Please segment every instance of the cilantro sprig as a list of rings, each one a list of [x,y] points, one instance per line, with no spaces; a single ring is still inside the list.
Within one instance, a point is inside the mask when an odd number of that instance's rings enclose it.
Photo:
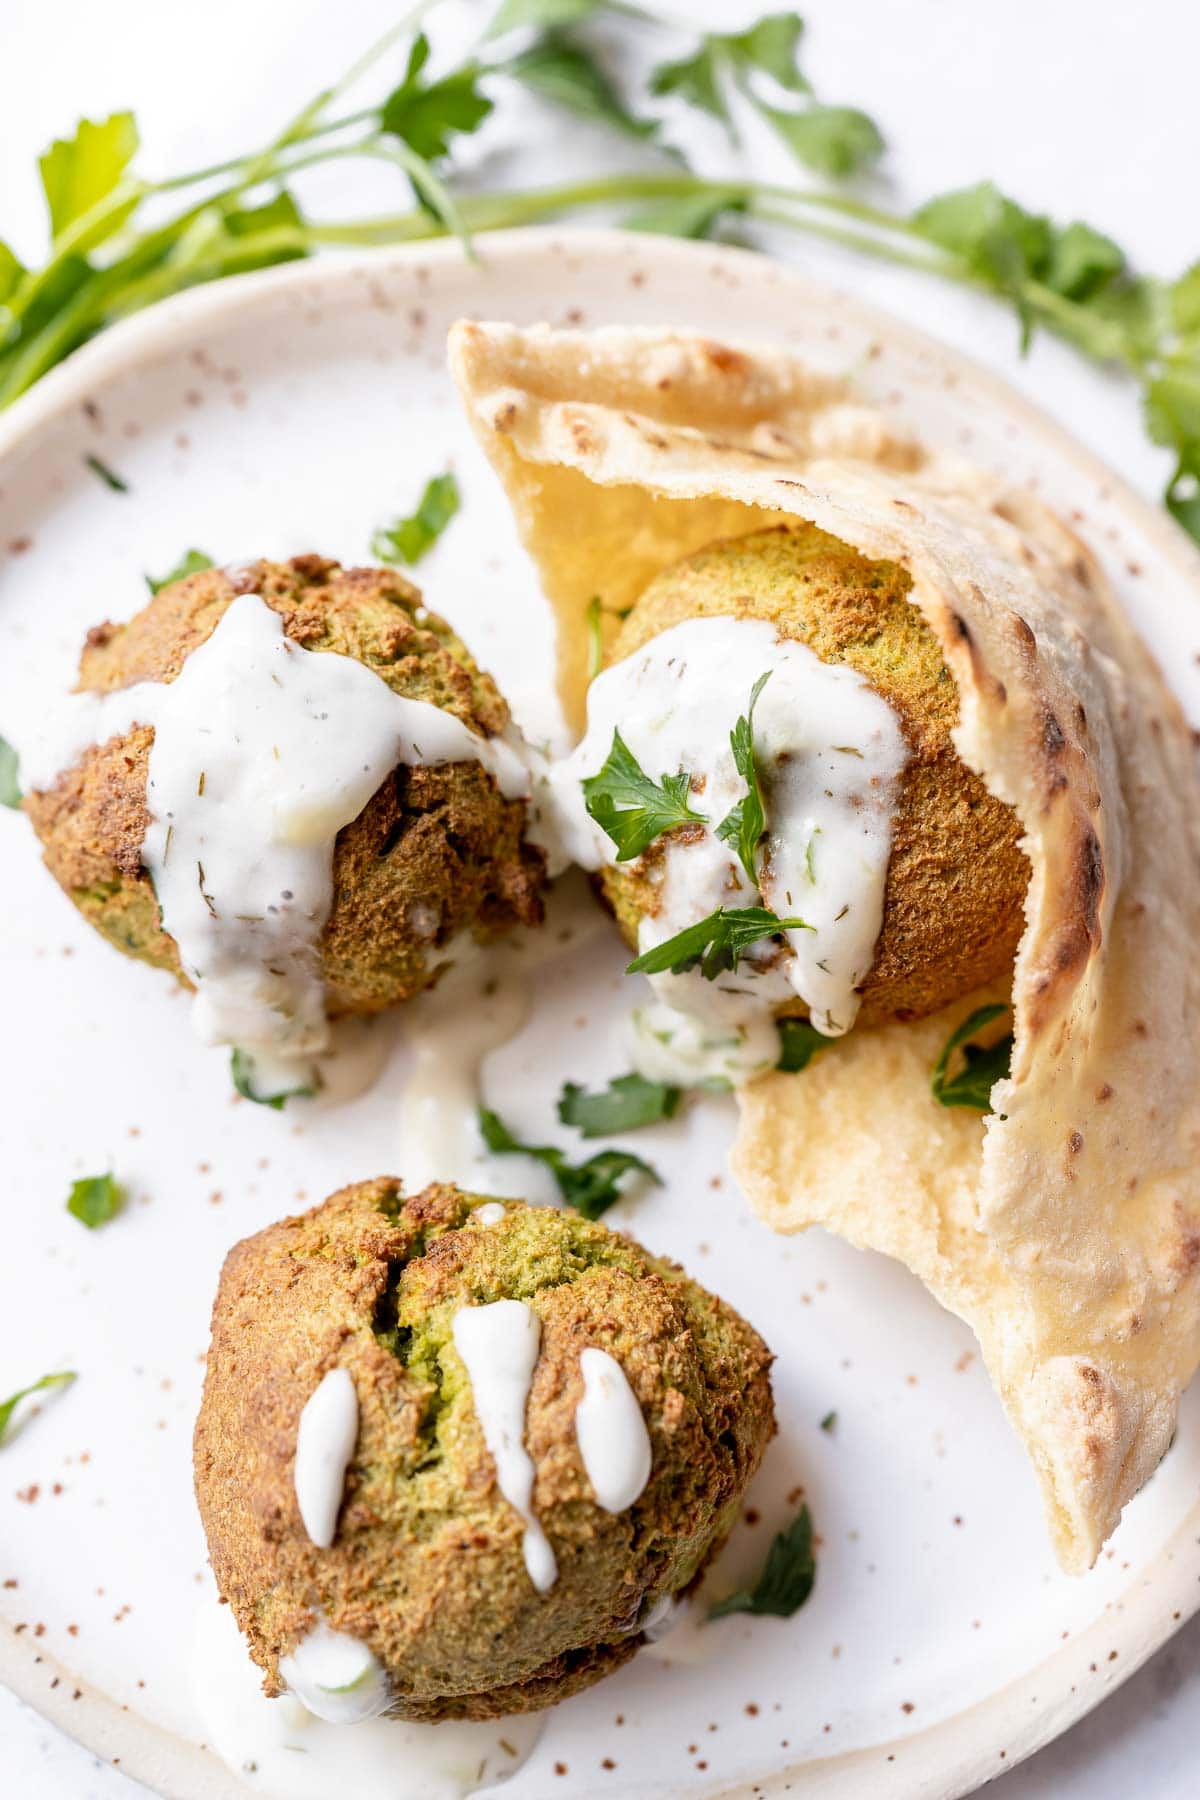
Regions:
[[[62,1371],[45,1375],[33,1383],[16,1391],[0,1404],[0,1446],[4,1443],[9,1433],[13,1415],[23,1401],[39,1393],[68,1386],[78,1378],[75,1371]]]
[[[772,672],[768,670],[758,678],[751,691],[747,712],[739,717],[730,735],[731,748],[736,768],[747,784],[747,793],[716,826],[717,837],[736,846],[739,859],[752,885],[757,886],[758,879],[755,864],[756,850],[765,828],[765,806],[753,739],[753,716],[757,701]]]
[[[585,1139],[608,1136],[640,1128],[673,1117],[679,1105],[682,1090],[677,1086],[649,1080],[636,1072],[612,1078],[604,1090],[591,1093],[572,1081],[563,1085],[557,1105],[557,1114],[562,1123],[575,1127]]]
[[[460,509],[461,499],[455,475],[448,471],[430,479],[426,484],[416,508],[411,514],[396,519],[391,525],[377,531],[372,538],[372,553],[378,560],[389,564],[411,566],[421,561],[437,541]]]
[[[611,1149],[598,1152],[582,1163],[572,1165],[565,1152],[554,1146],[528,1144],[517,1138],[493,1110],[482,1108],[478,1116],[479,1129],[488,1150],[497,1154],[525,1154],[536,1158],[552,1171],[564,1202],[590,1221],[597,1220],[622,1197],[628,1176],[635,1175],[655,1186],[662,1186],[661,1178],[651,1165],[630,1152]]]
[[[1010,1032],[986,1047],[972,1041],[981,1030],[1008,1011],[1004,1003],[994,1003],[975,1010],[948,1038],[937,1060],[931,1078],[931,1087],[934,1098],[944,1107],[963,1106],[986,1112],[991,1110],[990,1094],[994,1084],[1008,1075],[1014,1038]],[[952,1056],[960,1048],[963,1052],[963,1064],[952,1077],[948,1072]]]
[[[737,909],[721,908],[641,954],[627,965],[626,973],[684,973],[698,966],[705,979],[714,980],[720,973],[736,970],[742,955],[756,942],[788,930],[813,930],[812,926],[799,917],[781,918],[762,906]]]
[[[587,812],[616,845],[618,862],[629,861],[641,855],[658,837],[684,823],[706,823],[706,816],[693,810],[689,803],[691,777],[685,772],[661,775],[657,783],[645,774],[618,730],[614,729],[611,751],[597,774],[581,782]]]
[[[753,1587],[736,1591],[711,1607],[708,1616],[710,1621],[738,1613],[789,1618],[806,1603],[813,1589],[816,1571],[811,1518],[808,1507],[804,1504],[791,1524],[774,1538],[761,1573]]]

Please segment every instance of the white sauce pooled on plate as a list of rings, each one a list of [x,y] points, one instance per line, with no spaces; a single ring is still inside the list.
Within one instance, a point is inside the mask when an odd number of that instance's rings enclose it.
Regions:
[[[353,1800],[456,1800],[509,1778],[529,1758],[541,1731],[544,1715],[532,1713],[484,1722],[452,1721],[426,1725],[380,1717],[334,1725],[316,1716],[291,1694],[272,1700],[262,1694],[261,1673],[249,1657],[229,1607],[217,1605],[215,1598],[205,1601],[198,1616],[193,1661],[193,1692],[204,1739],[249,1789],[272,1800],[331,1800],[331,1796],[353,1796]]]
[[[383,1667],[370,1649],[348,1634],[336,1632],[323,1620],[316,1623],[290,1654],[279,1659],[279,1672],[291,1693],[315,1716],[331,1724],[350,1724],[376,1717],[385,1711],[391,1699]]]
[[[498,1484],[504,1497],[525,1522],[523,1553],[530,1578],[539,1592],[547,1592],[558,1578],[555,1555],[533,1511],[534,1465],[524,1445],[525,1416],[530,1385],[540,1346],[540,1320],[523,1301],[502,1300],[485,1305],[460,1308],[453,1320],[453,1338],[471,1381],[476,1414],[488,1449],[495,1463]]]
[[[347,1469],[356,1445],[359,1426],[359,1405],[352,1376],[344,1367],[329,1370],[305,1404],[299,1420],[294,1466],[294,1487],[301,1517],[311,1542],[318,1548],[329,1548],[334,1542]]]
[[[801,917],[810,928],[785,932],[790,955],[765,938],[744,953],[738,968],[707,981],[698,969],[650,977],[659,999],[719,1031],[741,1032],[782,1004],[798,997],[808,1004],[815,1027],[830,1036],[848,1030],[859,1008],[856,987],[870,970],[881,920],[897,781],[908,754],[897,715],[855,670],[823,662],[805,644],[779,637],[773,624],[754,618],[714,617],[677,624],[599,675],[588,690],[588,732],[570,756],[546,771],[538,799],[539,829],[552,848],[592,869],[616,862],[616,846],[586,812],[581,782],[598,773],[610,753],[615,728],[650,779],[685,771],[693,778],[689,806],[708,821],[692,838],[665,843],[657,913],[640,923],[639,949],[645,952],[719,909],[765,906],[781,917]],[[730,731],[749,706],[751,689],[769,671],[752,719],[754,744],[766,800],[766,832],[759,850],[757,888],[750,882],[732,845],[716,836],[717,826],[747,793],[730,748]]]
[[[393,767],[478,759],[510,798],[528,792],[526,767],[510,743],[481,737],[439,707],[395,694],[378,674],[349,656],[306,650],[286,638],[281,617],[256,595],[235,598],[209,639],[191,654],[172,683],[146,683],[110,696],[74,695],[55,750],[43,745],[25,765],[35,785],[46,786],[89,745],[139,724],[154,726],[146,799],[151,821],[142,848],[167,930],[178,944],[183,967],[196,986],[193,1017],[200,1038],[256,1052],[278,1082],[281,1062],[300,1063],[325,1047],[329,1037],[316,947],[331,905],[333,845],[339,829],[353,821]]]
[[[579,1360],[585,1391],[575,1413],[575,1432],[580,1453],[598,1505],[609,1513],[618,1514],[634,1504],[645,1488],[652,1468],[651,1444],[642,1411],[620,1363],[607,1352],[593,1347],[583,1349]]]

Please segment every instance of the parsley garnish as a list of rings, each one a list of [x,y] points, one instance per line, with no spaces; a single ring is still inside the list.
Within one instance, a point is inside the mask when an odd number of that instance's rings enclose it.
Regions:
[[[968,1041],[979,1031],[1008,1010],[1006,1004],[994,1003],[975,1010],[949,1037],[939,1056],[931,1078],[933,1096],[944,1106],[965,1106],[989,1112],[992,1086],[1009,1073],[1013,1038],[1010,1032],[986,1047]],[[953,1053],[959,1048],[963,1049],[964,1065],[955,1076],[947,1078],[947,1069]]]
[[[713,980],[722,972],[735,970],[741,957],[755,942],[790,929],[815,929],[799,918],[780,918],[766,908],[751,907],[740,909],[718,909],[707,917],[640,955],[627,965],[626,973],[683,973],[698,965],[704,978]]]
[[[193,548],[188,550],[176,565],[162,578],[157,579],[147,574],[144,578],[151,594],[155,595],[164,588],[195,573],[210,569],[214,566],[211,558],[202,551]]]
[[[791,1525],[774,1538],[762,1571],[752,1589],[739,1590],[713,1606],[707,1615],[710,1621],[736,1613],[747,1613],[760,1616],[791,1617],[809,1599],[815,1580],[815,1561],[813,1552],[811,1516],[805,1504]]]
[[[535,44],[506,64],[506,72],[534,92],[576,114],[608,125],[626,136],[636,139],[654,138],[659,128],[656,120],[638,118],[623,101],[617,89],[591,50],[558,29],[549,29]]]
[[[754,859],[758,844],[765,828],[765,809],[753,741],[753,716],[756,703],[772,671],[767,671],[757,679],[751,691],[747,712],[739,717],[730,735],[731,748],[736,768],[747,784],[747,793],[716,827],[717,838],[736,845],[739,859],[752,885],[758,886]]]
[[[281,1111],[289,1098],[312,1098],[315,1091],[313,1086],[302,1085],[270,1095],[258,1093],[254,1089],[255,1067],[253,1054],[235,1047],[231,1054],[230,1070],[234,1087],[238,1094],[251,1102]]]
[[[380,561],[390,564],[415,565],[427,554],[459,510],[460,496],[454,473],[447,472],[430,480],[426,485],[415,512],[374,533],[371,553]]]
[[[22,1401],[40,1392],[69,1385],[77,1379],[75,1371],[64,1371],[46,1375],[30,1385],[17,1391],[0,1404],[0,1445],[6,1440],[14,1412]]]
[[[66,1204],[67,1211],[88,1228],[95,1229],[110,1221],[120,1211],[125,1199],[124,1191],[110,1172],[101,1176],[84,1178],[73,1183]]]
[[[419,32],[414,40],[403,79],[383,103],[379,119],[383,132],[401,140],[424,162],[433,163],[447,156],[453,136],[472,134],[493,109],[493,102],[479,91],[480,67],[472,60],[441,79],[426,83],[422,77],[431,52],[426,34]]]
[[[85,465],[101,479],[110,490],[126,494],[129,490],[128,483],[111,469],[101,458],[93,453],[89,453],[84,458]]]
[[[834,1040],[829,1036],[818,1031],[808,1018],[785,1017],[775,1020],[780,1040],[780,1056],[776,1066],[779,1071],[790,1073],[802,1072],[816,1054],[828,1048]]]
[[[682,1089],[665,1083],[650,1081],[635,1072],[611,1079],[605,1091],[589,1093],[577,1084],[568,1082],[563,1086],[557,1106],[559,1121],[578,1129],[584,1138],[596,1138],[636,1129],[671,1117],[676,1113]]]
[[[690,777],[686,772],[661,776],[657,784],[645,774],[616,728],[609,755],[597,774],[581,782],[587,812],[616,845],[618,863],[639,857],[660,835],[684,823],[706,823],[706,817],[690,809]]]
[[[837,1418],[837,1414],[836,1410],[831,1410],[820,1420],[820,1429],[827,1433],[832,1433],[836,1425]]]
[[[634,1172],[656,1186],[662,1186],[661,1179],[653,1167],[632,1153],[615,1150],[600,1151],[579,1165],[571,1164],[563,1151],[554,1146],[525,1144],[515,1137],[495,1112],[485,1108],[479,1111],[479,1127],[487,1149],[496,1154],[521,1153],[535,1157],[551,1170],[565,1202],[588,1220],[597,1220],[623,1195],[622,1180]]]
[[[19,783],[19,760],[18,753],[6,739],[0,736],[0,804],[13,809],[19,809],[22,802],[22,795]]]

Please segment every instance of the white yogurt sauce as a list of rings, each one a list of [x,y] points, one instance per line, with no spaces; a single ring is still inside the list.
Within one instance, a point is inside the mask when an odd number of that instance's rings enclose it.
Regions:
[[[471,1216],[471,1222],[488,1227],[498,1223],[507,1215],[507,1208],[501,1202],[489,1202],[475,1209]]]
[[[543,1715],[529,1714],[482,1723],[450,1721],[437,1724],[414,1724],[381,1717],[334,1725],[316,1716],[291,1694],[272,1700],[262,1693],[260,1672],[248,1656],[230,1609],[209,1599],[198,1614],[193,1660],[193,1688],[204,1739],[248,1788],[273,1800],[331,1800],[331,1796],[353,1795],[354,1800],[456,1800],[509,1778],[528,1759],[540,1733]]]
[[[299,1420],[294,1466],[294,1487],[301,1517],[311,1542],[318,1548],[329,1548],[334,1542],[343,1493],[346,1469],[352,1457],[358,1437],[359,1409],[353,1378],[344,1367],[329,1370],[305,1404]]]
[[[529,1577],[539,1592],[549,1591],[557,1578],[557,1559],[533,1511],[534,1465],[524,1445],[525,1417],[530,1385],[540,1346],[540,1320],[523,1301],[502,1300],[485,1305],[460,1308],[453,1320],[453,1338],[472,1385],[475,1409],[488,1450],[494,1460],[499,1490],[525,1523],[523,1550]]]
[[[146,796],[151,821],[142,848],[167,930],[178,944],[183,967],[196,986],[194,1020],[201,1039],[255,1051],[281,1079],[280,1057],[294,1066],[323,1049],[329,1039],[316,947],[331,904],[334,839],[355,818],[394,766],[479,760],[509,797],[528,793],[529,776],[518,752],[505,740],[483,738],[431,703],[400,697],[372,670],[348,656],[306,650],[286,638],[281,617],[255,594],[234,599],[210,638],[190,655],[172,683],[145,683],[109,696],[74,695],[54,744],[23,752],[32,785],[45,787],[86,748],[138,723],[154,727]]]
[[[290,1691],[310,1713],[330,1724],[352,1724],[381,1715],[388,1706],[391,1697],[383,1668],[371,1650],[351,1635],[334,1631],[324,1620],[318,1621],[290,1654],[279,1659],[279,1673]]]
[[[641,920],[638,947],[644,952],[718,909],[765,905],[781,917],[799,916],[812,928],[787,931],[788,955],[765,939],[745,953],[738,968],[707,981],[698,970],[650,977],[660,999],[716,1029],[735,1031],[797,995],[809,1005],[814,1026],[831,1036],[850,1028],[858,1008],[857,986],[870,969],[881,920],[897,781],[908,754],[897,715],[855,670],[823,662],[804,644],[780,637],[764,620],[721,617],[685,621],[601,673],[588,690],[588,731],[572,754],[540,775],[535,828],[552,850],[593,869],[616,861],[616,846],[586,812],[581,784],[607,760],[616,728],[645,773],[655,780],[682,770],[692,775],[691,807],[708,821],[693,839],[666,844],[657,913]],[[730,749],[729,732],[747,708],[754,683],[769,670],[754,713],[754,742],[766,798],[767,831],[759,850],[757,889],[715,829],[747,791]]]
[[[710,1024],[692,1014],[682,1012],[657,999],[647,1007],[634,1009],[627,1034],[630,1059],[635,1070],[647,1080],[690,1088],[727,1089],[741,1085],[777,1065],[779,1058],[779,1039],[772,1014],[762,1010],[738,1023]]]
[[[605,1351],[590,1346],[581,1352],[580,1365],[585,1391],[575,1413],[575,1429],[578,1446],[598,1506],[615,1515],[633,1505],[645,1488],[652,1468],[651,1444],[641,1409],[620,1363]]]

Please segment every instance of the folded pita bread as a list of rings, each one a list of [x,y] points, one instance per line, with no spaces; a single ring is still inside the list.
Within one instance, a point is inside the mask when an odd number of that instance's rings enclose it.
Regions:
[[[859,1029],[800,1075],[771,1074],[743,1090],[733,1169],[758,1213],[780,1232],[820,1224],[900,1259],[976,1331],[988,1369],[1036,1470],[1056,1551],[1066,1570],[1085,1570],[1171,1441],[1180,1393],[1200,1360],[1200,800],[1191,734],[1143,644],[1119,611],[1093,558],[1076,536],[1027,494],[901,438],[843,384],[777,353],[733,349],[687,334],[612,330],[590,334],[460,323],[451,335],[451,361],[472,425],[501,479],[557,617],[564,698],[578,718],[585,672],[584,608],[596,593],[607,610],[627,607],[654,572],[712,539],[805,518],[868,556],[902,564],[960,690],[959,754],[1019,816],[1032,874],[1012,992],[1015,1040],[1010,1078],[996,1085],[988,1118],[937,1106],[928,1081],[939,1048],[979,995],[930,1020]]]

